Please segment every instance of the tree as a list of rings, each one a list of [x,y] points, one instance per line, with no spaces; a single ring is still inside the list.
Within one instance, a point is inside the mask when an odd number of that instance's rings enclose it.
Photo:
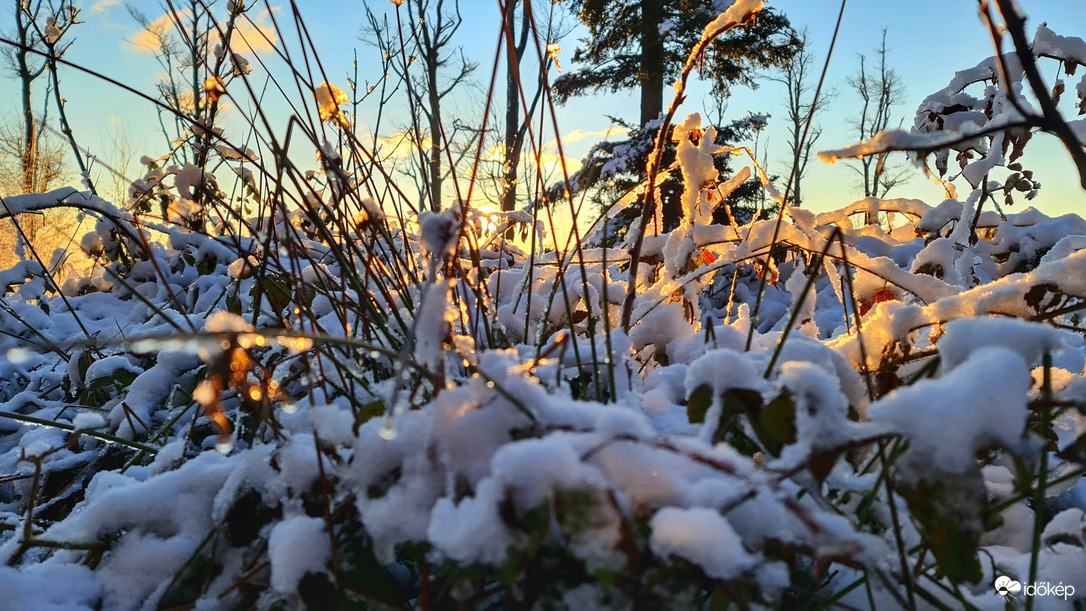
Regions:
[[[815,102],[812,78],[816,77],[813,53],[808,50],[808,32],[804,31],[799,34],[801,50],[783,66],[779,74],[769,75],[767,79],[784,85],[786,93],[787,125],[789,138],[787,142],[792,178],[789,201],[797,205],[802,205],[802,180],[816,142],[822,134],[822,128],[814,123],[815,117],[826,108],[835,95],[834,91],[823,91]]]
[[[445,98],[470,77],[478,65],[467,60],[461,48],[452,46],[453,37],[463,24],[459,0],[454,0],[450,10],[444,0],[407,0],[408,22],[413,28],[405,35],[401,32],[399,54],[404,61],[392,64],[393,68],[407,84],[415,143],[425,161],[422,165],[423,182],[427,185],[427,194],[431,210],[441,210],[443,200],[442,186],[446,173],[442,159],[445,154],[445,145],[453,139],[453,134],[446,132],[442,105]],[[427,148],[420,123],[425,124],[429,133],[429,144]],[[421,73],[410,71],[410,65],[417,60],[421,65]],[[397,20],[404,2],[396,2]]]
[[[521,2],[522,16],[520,32],[516,31],[516,10],[518,4],[516,0],[505,0],[504,31],[506,43],[506,110],[503,149],[504,154],[501,207],[505,212],[515,209],[516,185],[519,163],[519,154],[523,137],[521,130],[520,109],[520,66],[528,43],[530,11],[528,2]],[[523,125],[527,125],[527,118]]]
[[[78,10],[69,2],[52,2],[16,0],[14,4],[15,29],[12,37],[17,44],[6,47],[4,53],[7,67],[19,82],[19,114],[17,120],[0,124],[0,196],[23,193],[42,193],[58,187],[68,178],[67,147],[56,132],[48,128],[49,99],[55,92],[56,82],[47,85],[40,115],[35,115],[34,82],[44,75],[52,75],[50,61],[64,54],[72,43],[62,43],[61,39],[71,25],[78,23]],[[54,249],[68,241],[74,223],[72,215],[52,210],[47,214],[20,214],[13,219],[14,223],[0,222],[0,267],[6,269],[16,261],[24,239],[48,266]],[[23,256],[31,258],[30,251]]]
[[[888,63],[887,31],[883,28],[880,46],[876,53],[876,66],[873,71],[868,65],[866,56],[860,55],[859,73],[847,80],[848,85],[857,93],[863,102],[859,115],[850,121],[856,135],[860,141],[866,141],[876,134],[889,128],[893,119],[893,109],[902,103],[905,93],[901,77]],[[868,156],[856,161],[853,167],[861,177],[861,184],[865,197],[885,197],[890,190],[907,179],[908,168],[903,164],[887,164],[888,151],[876,155]]]
[[[7,64],[19,83],[20,125],[17,130],[5,125],[0,145],[4,154],[15,156],[18,160],[19,193],[42,192],[59,177],[59,167],[62,163],[63,153],[56,158],[60,147],[52,147],[56,139],[42,135],[46,119],[34,117],[33,83],[46,72],[49,63],[43,56],[49,49],[61,56],[69,45],[54,49],[61,35],[74,20],[75,9],[63,2],[58,8],[41,0],[31,3],[24,0],[14,0],[15,31],[13,37],[18,44],[4,48]],[[39,151],[39,143],[48,140],[49,150]],[[47,24],[43,31],[39,24],[44,17]]]
[[[640,127],[659,117],[663,108],[664,85],[674,80],[681,70],[689,51],[701,37],[704,28],[715,15],[712,0],[678,0],[674,2],[662,2],[658,0],[571,0],[571,8],[588,28],[590,37],[574,52],[573,63],[585,66],[558,78],[554,84],[555,97],[561,102],[599,90],[618,91],[636,88],[640,91]],[[752,27],[738,28],[715,40],[706,55],[700,74],[712,82],[715,96],[727,97],[732,86],[738,84],[756,87],[755,70],[783,65],[800,49],[798,38],[784,15],[768,9],[761,12]]]
[[[421,205],[433,211],[441,210],[443,202],[443,182],[456,170],[457,157],[463,158],[471,148],[470,144],[454,145],[464,133],[478,135],[477,129],[450,113],[444,103],[447,97],[468,81],[478,65],[466,58],[462,47],[453,44],[453,40],[463,23],[459,0],[448,3],[444,0],[401,0],[395,2],[396,22],[394,27],[389,25],[386,19],[379,20],[373,10],[366,5],[368,25],[362,32],[362,40],[377,47],[385,58],[388,69],[406,89],[410,124],[401,134],[413,150],[413,167],[398,167],[397,171],[415,181]],[[407,18],[402,16],[406,4]]]
[[[22,193],[33,193],[35,160],[35,145],[37,141],[36,128],[32,102],[32,82],[44,73],[46,66],[44,61],[37,65],[32,65],[32,51],[40,46],[41,41],[37,39],[32,29],[32,23],[42,9],[42,2],[37,2],[32,8],[23,6],[22,0],[15,0],[16,38],[20,46],[11,48],[9,58],[20,84],[20,100],[22,113],[23,135],[19,145],[19,153]]]
[[[94,156],[92,167],[96,168],[96,182],[103,196],[109,201],[122,205],[127,201],[130,186],[133,181],[133,177],[130,172],[140,156],[139,148],[128,127],[123,120],[115,117],[110,119],[110,123],[99,131],[101,141],[110,143],[104,147],[104,153]]]
[[[126,7],[134,20],[142,26],[150,47],[163,71],[156,84],[163,103],[159,108],[159,122],[170,149],[168,153],[150,162],[149,171],[156,174],[161,169],[177,177],[172,185],[164,184],[161,176],[149,176],[133,182],[128,206],[137,212],[149,213],[156,202],[164,219],[196,231],[204,231],[214,211],[217,215],[216,228],[238,212],[227,205],[212,169],[220,161],[251,160],[255,155],[243,147],[237,147],[224,138],[218,119],[227,106],[222,99],[231,83],[251,73],[250,62],[234,48],[252,48],[239,28],[245,13],[253,8],[255,4],[231,0],[226,3],[225,17],[221,21],[216,15],[216,2],[187,0],[183,9],[179,3],[163,0],[160,6],[167,12],[153,21],[131,4]],[[166,121],[172,121],[172,134]]]
[[[648,0],[574,0],[570,3],[591,34],[574,53],[573,62],[586,66],[561,77],[554,82],[555,97],[560,102],[603,89],[613,92],[636,87],[640,92],[640,124],[632,127],[627,141],[605,143],[594,149],[582,170],[574,178],[573,190],[592,188],[602,179],[604,185],[596,198],[601,204],[644,180],[647,155],[651,150],[659,126],[649,123],[658,119],[663,109],[664,83],[674,81],[681,71],[690,49],[699,41],[707,24],[716,16],[711,0],[681,0],[671,3]],[[760,12],[752,25],[734,29],[715,39],[702,57],[699,74],[711,82],[716,100],[726,99],[735,84],[757,88],[756,70],[779,66],[791,60],[800,48],[800,41],[784,15],[768,9]],[[673,176],[659,190],[664,226],[656,230],[666,230],[678,223],[681,182]],[[717,125],[718,144],[728,144],[752,134],[764,124],[764,116],[752,115],[725,125]],[[749,218],[758,213],[750,206],[756,198],[757,185],[745,185],[732,194],[731,201],[748,212],[739,216]],[[724,175],[730,174],[727,157],[717,157],[717,168]],[[674,144],[664,150],[665,163],[674,158]],[[727,222],[722,207],[717,222]]]
[[[500,199],[503,212],[515,210],[522,153],[530,123],[548,87],[550,70],[559,51],[558,42],[573,29],[562,18],[565,12],[558,9],[555,2],[531,2],[523,0],[507,0],[504,6],[504,21],[506,68],[506,97],[503,134],[501,145],[502,170]],[[546,51],[542,56],[543,64],[530,74],[524,74],[524,56],[534,35],[538,39],[533,41]],[[517,20],[518,9],[521,16]]]
[[[44,114],[33,126],[35,141],[31,148],[30,165],[24,168],[27,159],[21,120],[0,123],[0,196],[23,193],[42,193],[61,186],[70,175],[67,159],[67,146],[56,133],[45,128],[46,121]],[[62,211],[49,211],[48,213],[18,214],[14,220],[19,226],[5,220],[0,222],[0,269],[7,269],[19,259],[16,253],[20,238],[28,241],[47,265],[54,248],[62,245],[70,235],[73,224],[73,216]],[[30,259],[31,254],[26,251],[25,256]]]
[[[125,4],[129,14],[144,30],[144,36],[154,46],[151,50],[163,71],[155,85],[163,101],[170,111],[159,108],[160,125],[167,142],[187,141],[193,120],[212,125],[219,109],[206,84],[217,66],[228,55],[217,50],[216,66],[211,65],[212,46],[222,46],[223,28],[233,33],[233,23],[245,3],[230,3],[237,8],[230,10],[226,24],[220,27],[212,9],[215,3],[201,0],[187,0],[187,6],[179,8],[169,1],[159,4],[167,12],[160,18],[152,19],[132,3]],[[193,140],[192,158],[187,157],[190,151],[184,147],[177,150],[177,161],[192,161],[199,157],[200,142]],[[173,132],[167,131],[165,119],[172,119]],[[236,62],[234,53],[230,53],[231,62]]]
[[[570,178],[573,193],[589,191],[589,199],[601,209],[606,208],[636,189],[637,203],[616,216],[617,221],[607,229],[604,243],[611,243],[624,233],[627,224],[637,216],[644,198],[643,189],[646,161],[653,146],[658,128],[650,125],[638,130],[627,124],[619,123],[622,127],[630,128],[628,140],[601,142],[594,147],[584,161],[584,167]],[[756,181],[747,181],[734,190],[726,200],[728,205],[718,207],[712,221],[721,224],[744,224],[766,212],[759,208],[761,187]],[[657,186],[657,204],[661,213],[662,226],[652,226],[651,231],[668,232],[677,226],[682,216],[680,200],[684,187],[681,177],[677,171],[667,175]],[[715,127],[717,131],[715,144],[726,147],[729,143],[751,139],[766,126],[765,115],[750,114],[745,117]],[[673,138],[668,138],[661,154],[661,167],[671,167],[676,160],[678,142]],[[716,155],[713,165],[723,178],[732,175],[730,155]],[[561,183],[550,188],[549,198],[553,200],[561,197],[566,184]],[[700,142],[701,130],[697,130],[699,135],[687,134],[688,138]],[[669,133],[674,131],[674,126],[668,126]]]
[[[34,118],[33,123],[34,140],[30,147],[25,146],[22,119],[0,123],[0,195],[8,195],[24,193],[40,193],[48,191],[60,185],[68,175],[67,146],[55,133],[46,127],[47,121],[44,114],[39,118]]]

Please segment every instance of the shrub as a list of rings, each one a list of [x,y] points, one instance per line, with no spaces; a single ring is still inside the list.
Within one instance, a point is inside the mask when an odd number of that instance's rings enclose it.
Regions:
[[[146,164],[125,209],[73,189],[4,199],[11,213],[72,206],[99,220],[81,242],[100,266],[58,286],[38,262],[25,261],[4,273],[0,405],[0,590],[14,606],[163,607],[629,607],[870,606],[1002,608],[995,578],[1078,585],[1086,565],[1086,520],[1073,489],[1083,472],[1086,351],[1078,312],[1086,306],[1086,223],[1079,218],[983,212],[980,207],[997,189],[985,178],[964,201],[865,200],[824,215],[789,207],[761,171],[758,176],[781,210],[777,218],[736,225],[709,225],[717,206],[753,173],[717,177],[712,156],[731,153],[691,114],[674,131],[678,166],[651,170],[682,176],[681,219],[673,231],[651,236],[652,198],[623,238],[541,248],[544,207],[493,215],[465,204],[416,215],[353,132],[342,92],[301,69],[291,77],[314,96],[289,126],[287,139],[254,120],[261,153],[233,143],[211,123],[186,115],[190,163],[178,163],[179,148]],[[841,155],[869,153],[888,145],[940,152],[967,143],[994,169],[1001,160],[992,133],[953,131],[946,135],[885,134]],[[224,195],[208,159],[237,169],[246,193],[239,202]],[[761,3],[739,1],[710,30],[741,26]],[[319,171],[305,173],[293,150],[303,141],[318,153]],[[244,91],[247,79],[222,74],[211,90]],[[505,239],[509,225],[525,230],[523,249]],[[1041,33],[1069,53],[1083,44]],[[925,104],[922,120],[953,112]],[[1016,135],[1052,126],[1026,121]],[[884,223],[854,227],[856,216]]]

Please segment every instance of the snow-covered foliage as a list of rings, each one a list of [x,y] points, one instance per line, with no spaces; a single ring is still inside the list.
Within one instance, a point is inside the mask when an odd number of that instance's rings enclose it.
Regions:
[[[633,228],[615,247],[521,250],[502,239],[511,224],[538,231],[536,220],[516,211],[487,229],[470,206],[416,216],[384,212],[349,179],[337,146],[318,138],[322,168],[296,207],[272,206],[269,215],[219,223],[215,232],[189,218],[158,226],[73,189],[6,200],[13,210],[72,205],[100,219],[83,240],[99,266],[57,287],[41,265],[28,261],[0,274],[0,608],[320,608],[353,605],[583,608],[789,606],[807,600],[861,607],[1005,607],[993,584],[998,576],[1082,585],[1075,601],[1086,597],[1086,490],[1080,480],[1086,460],[1086,347],[1079,313],[1086,308],[1086,222],[1076,216],[1050,218],[1037,211],[976,213],[979,194],[930,206],[917,200],[865,200],[822,215],[783,206],[780,218],[739,225],[709,225],[714,208],[754,171],[717,176],[713,131],[692,114],[675,130],[683,216],[674,231],[645,236],[637,278],[628,277]],[[133,197],[160,190],[164,204],[200,200],[213,179],[197,166],[161,167],[151,159]],[[341,90],[317,91],[320,118],[338,117]],[[624,328],[620,311],[632,294],[631,324]],[[1063,608],[1067,601],[1047,598],[1036,608]],[[761,4],[737,1],[728,13]]]

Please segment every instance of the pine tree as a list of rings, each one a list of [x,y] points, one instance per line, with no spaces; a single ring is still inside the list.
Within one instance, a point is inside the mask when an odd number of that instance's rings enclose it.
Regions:
[[[574,52],[573,63],[584,66],[557,79],[554,84],[555,96],[560,102],[601,90],[616,91],[640,88],[640,126],[659,117],[662,110],[665,86],[678,76],[686,59],[686,54],[701,37],[705,26],[729,3],[716,0],[572,0],[569,5],[588,29],[590,36]],[[799,39],[785,16],[770,9],[760,12],[753,26],[736,29],[716,39],[706,56],[700,72],[702,77],[711,81],[716,95],[726,98],[734,84],[756,87],[756,70],[785,65],[800,48]]]
[[[729,3],[718,0],[573,0],[569,3],[591,35],[574,52],[573,63],[584,66],[557,79],[553,85],[556,99],[560,102],[602,90],[613,92],[637,88],[640,92],[640,120],[637,126],[621,123],[630,129],[629,140],[599,144],[586,161],[585,168],[571,180],[574,192],[595,187],[594,199],[603,205],[644,179],[645,161],[660,126],[648,124],[660,118],[663,109],[665,84],[675,81],[682,69],[688,52],[700,39],[706,25]],[[735,84],[757,88],[756,71],[788,64],[802,48],[801,39],[783,15],[766,8],[750,26],[735,29],[716,39],[704,56],[698,74],[712,83],[715,98],[725,100]],[[764,126],[764,116],[752,115],[730,123],[718,125],[718,144],[726,144],[748,136]],[[661,185],[660,202],[664,216],[664,231],[678,223],[678,197],[682,190],[677,176]],[[738,215],[746,221],[756,212],[749,205],[756,197],[754,185],[746,185],[735,192],[731,199],[738,208],[747,210]],[[717,168],[725,177],[730,173],[727,157],[718,157]],[[664,152],[664,167],[674,159],[674,145]]]

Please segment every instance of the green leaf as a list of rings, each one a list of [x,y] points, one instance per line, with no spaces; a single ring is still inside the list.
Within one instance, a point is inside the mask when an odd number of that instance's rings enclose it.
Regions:
[[[259,291],[263,290],[266,297],[273,310],[278,313],[282,313],[286,307],[290,304],[293,298],[290,283],[285,279],[273,274],[269,274],[264,277],[263,282],[254,284],[249,294],[251,298],[255,299]]]
[[[383,416],[387,410],[384,400],[378,399],[362,406],[359,410],[355,425],[360,425],[376,417]]]
[[[256,541],[263,527],[282,516],[282,507],[280,503],[272,507],[264,503],[259,492],[250,487],[237,496],[224,519],[224,524],[227,537],[233,547],[245,547]]]
[[[225,302],[226,302],[227,310],[232,313],[239,315],[242,313],[242,306],[241,301],[236,291],[233,291],[227,295]]]
[[[307,571],[299,581],[297,588],[299,596],[306,608],[317,608],[332,609],[337,607],[337,603],[342,607],[342,598],[327,574]]]
[[[1042,283],[1033,286],[1028,290],[1024,296],[1025,303],[1039,313],[1053,306],[1061,295],[1059,286],[1051,283]],[[1049,299],[1047,304],[1045,301],[1050,293],[1054,295],[1054,299]]]
[[[767,451],[774,456],[778,456],[785,445],[795,442],[796,435],[795,420],[795,403],[791,394],[786,391],[768,403],[758,416],[755,430]]]
[[[760,393],[753,390],[737,388],[733,388],[726,390],[722,397],[723,401],[723,413],[728,416],[732,415],[745,414],[752,418],[762,410],[762,397]]]
[[[927,471],[920,479],[900,483],[899,491],[905,499],[914,518],[922,530],[925,542],[930,546],[940,572],[954,583],[967,582],[975,584],[980,582],[983,572],[976,552],[987,521],[988,507],[987,495],[979,470],[975,468],[965,473]]]
[[[305,578],[299,584],[299,594],[303,600],[314,604],[305,608],[349,608],[382,608],[382,604],[394,608],[404,608],[404,598],[399,585],[385,570],[383,564],[376,560],[369,537],[355,536],[347,545],[337,546],[342,571],[340,577],[341,583],[350,584],[352,592],[341,598],[338,593],[330,595],[328,589],[334,587],[331,583],[325,584]],[[356,593],[366,601],[366,605],[358,605],[356,600],[354,605],[341,607],[337,604],[326,606],[317,604],[330,598],[352,602],[350,595]]]
[[[704,423],[707,412],[712,403],[713,395],[713,389],[707,384],[703,384],[695,388],[687,400],[687,410],[688,418],[690,423]]]
[[[196,265],[199,275],[204,276],[214,274],[217,268],[218,264],[217,260],[212,256],[206,256]]]
[[[762,409],[762,397],[759,392],[747,389],[735,388],[729,388],[722,396],[723,405],[721,415],[713,441],[714,444],[723,441],[730,428],[729,424],[731,420],[741,415],[746,415],[757,431],[759,426],[757,418]],[[743,443],[736,437],[742,433],[737,429],[733,429],[732,444],[738,448]]]
[[[130,386],[138,375],[123,367],[119,367],[110,374],[98,377],[88,384],[81,397],[81,402],[87,405],[96,407],[102,405],[111,398],[116,396]]]

